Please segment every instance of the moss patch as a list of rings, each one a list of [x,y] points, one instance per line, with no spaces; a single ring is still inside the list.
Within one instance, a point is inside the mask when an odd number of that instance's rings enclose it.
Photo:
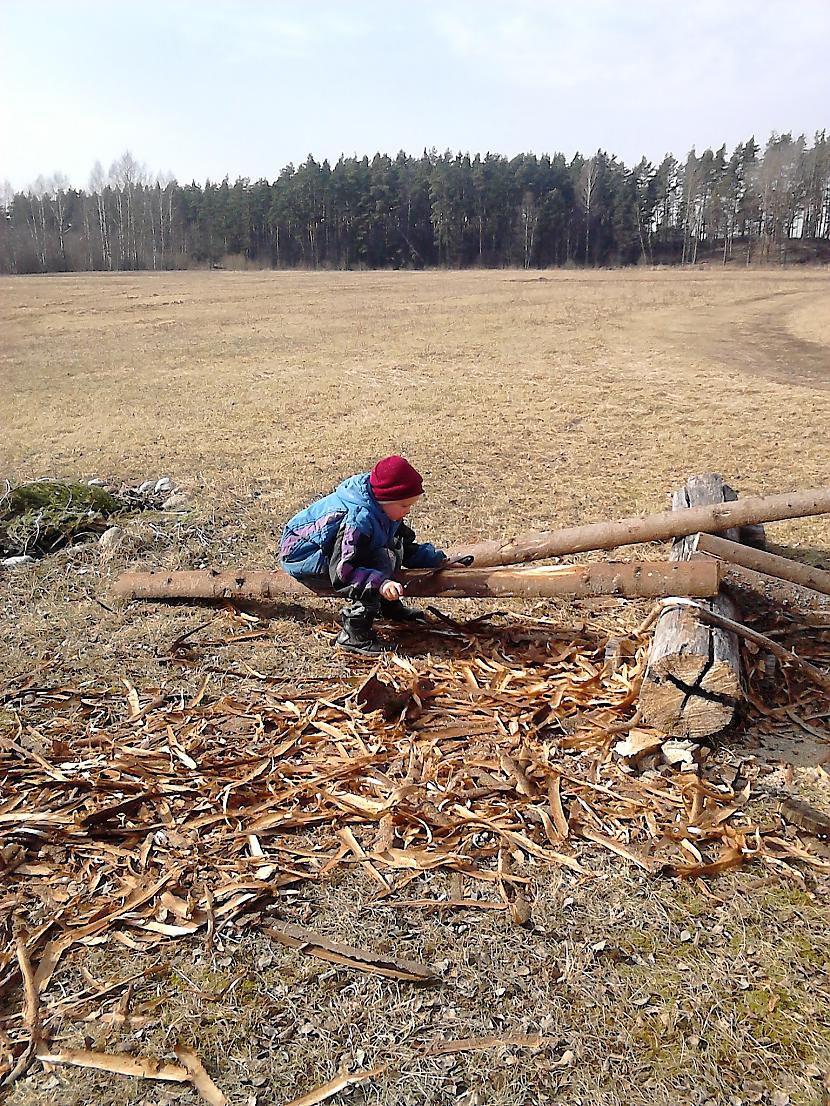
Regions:
[[[0,502],[0,553],[4,556],[42,556],[101,533],[131,510],[128,504],[101,487],[73,482],[37,481],[9,489]]]

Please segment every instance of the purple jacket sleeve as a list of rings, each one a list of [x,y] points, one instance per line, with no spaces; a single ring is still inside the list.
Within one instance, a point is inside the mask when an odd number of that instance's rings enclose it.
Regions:
[[[346,519],[341,526],[336,537],[329,565],[331,583],[337,589],[348,589],[355,598],[359,598],[368,591],[377,591],[390,576],[377,568],[365,567],[365,562],[371,558],[368,536],[355,526],[353,522]]]

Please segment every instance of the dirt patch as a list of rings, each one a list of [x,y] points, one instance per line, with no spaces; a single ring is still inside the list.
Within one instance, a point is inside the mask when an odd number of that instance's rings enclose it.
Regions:
[[[827,295],[810,290],[824,284],[826,278],[815,278],[801,289],[777,290],[765,295],[755,296],[729,307],[702,307],[693,311],[683,310],[661,316],[654,326],[654,333],[672,347],[685,349],[693,356],[701,355],[728,370],[761,375],[775,381],[824,389],[830,388],[830,322],[827,317]]]

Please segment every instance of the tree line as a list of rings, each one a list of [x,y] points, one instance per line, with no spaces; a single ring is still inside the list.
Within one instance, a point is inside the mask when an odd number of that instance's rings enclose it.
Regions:
[[[512,157],[427,151],[417,158],[405,153],[317,162],[311,155],[299,166],[288,165],[272,183],[264,179],[180,184],[170,175],[152,175],[126,151],[106,172],[97,162],[87,189],[74,189],[60,173],[16,193],[7,184],[0,192],[0,273],[102,270],[179,269],[197,266],[248,265],[283,268],[543,267],[573,265],[690,264],[715,258],[726,263],[778,263],[830,256],[830,141],[822,130],[810,145],[803,136],[773,134],[763,150],[753,137],[728,154],[725,146],[698,154],[693,149],[683,162],[668,154],[657,166],[644,158],[631,168],[601,149],[590,157],[524,154]]]

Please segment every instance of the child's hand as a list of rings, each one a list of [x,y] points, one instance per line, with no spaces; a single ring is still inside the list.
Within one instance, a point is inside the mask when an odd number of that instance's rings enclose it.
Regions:
[[[392,580],[387,580],[380,586],[380,595],[385,599],[389,601],[395,601],[401,599],[403,592],[403,587],[399,582]]]

